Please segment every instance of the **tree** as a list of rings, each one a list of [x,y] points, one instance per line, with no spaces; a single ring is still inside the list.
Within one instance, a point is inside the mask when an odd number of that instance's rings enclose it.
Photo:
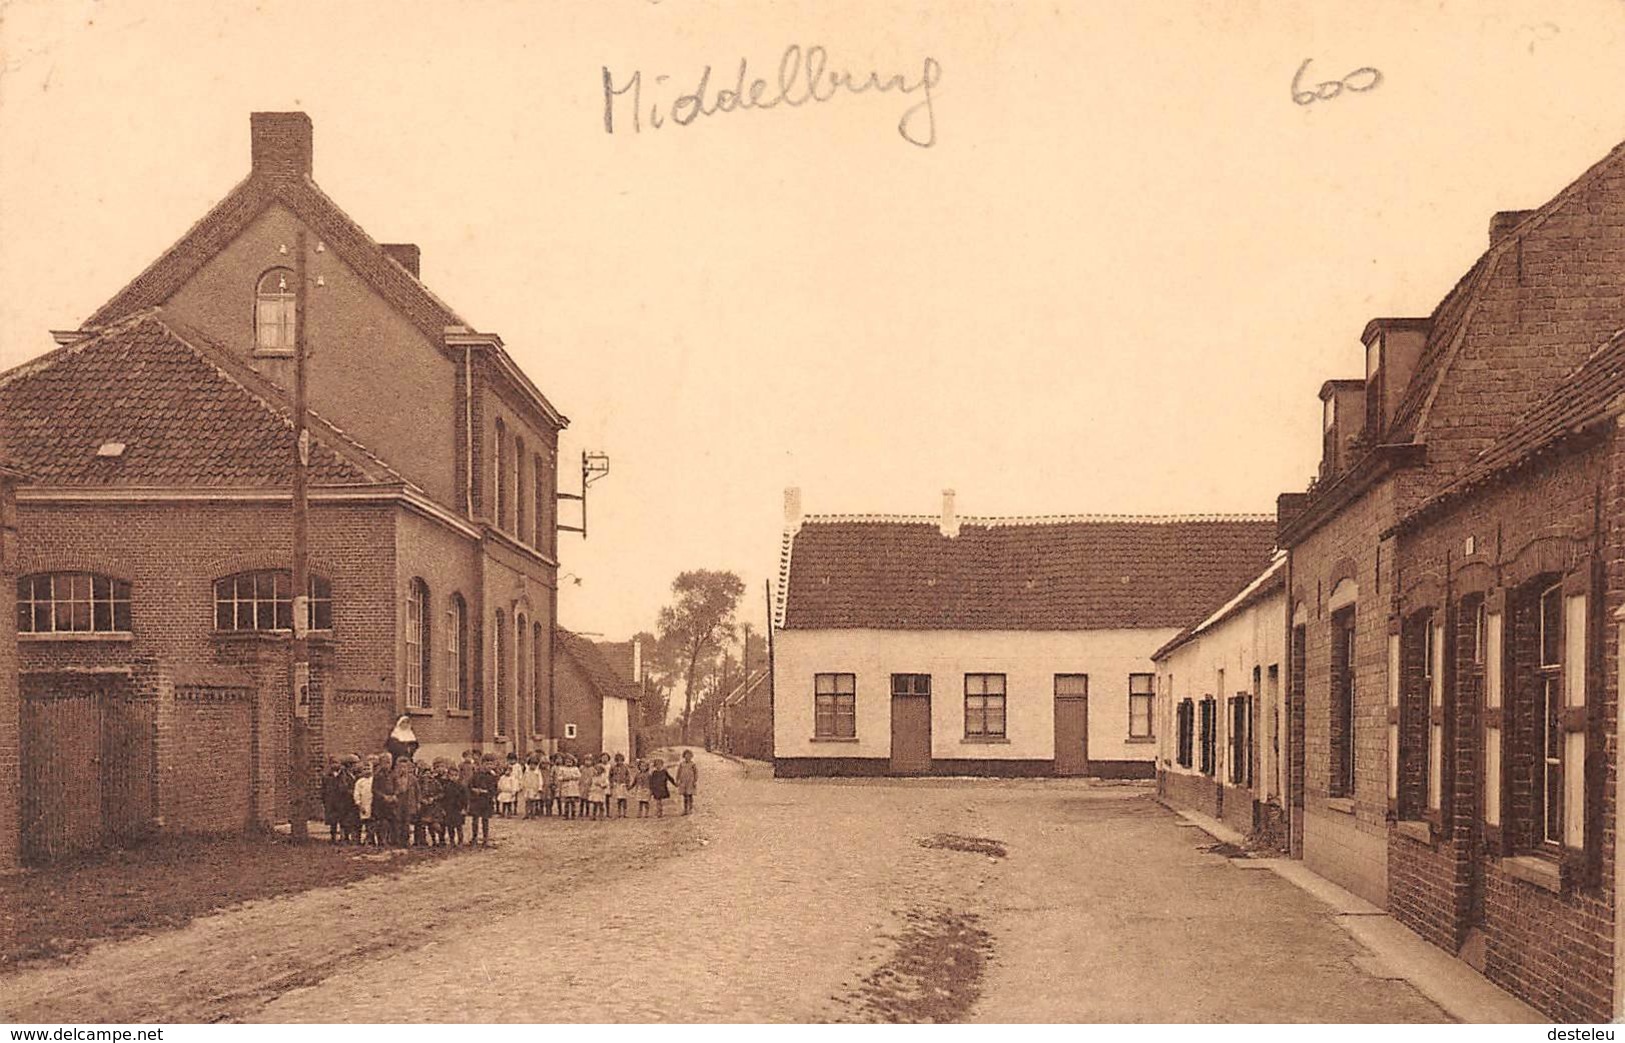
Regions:
[[[683,665],[684,689],[684,710],[681,722],[681,739],[687,744],[696,695],[697,671],[733,635],[735,611],[744,590],[744,583],[735,573],[726,571],[694,570],[681,573],[672,583],[673,603],[660,609],[658,624],[660,643],[668,643]]]

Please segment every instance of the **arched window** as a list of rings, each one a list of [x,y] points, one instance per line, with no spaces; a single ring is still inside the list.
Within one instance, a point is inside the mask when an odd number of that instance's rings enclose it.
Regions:
[[[526,696],[528,689],[528,669],[527,640],[528,624],[526,616],[516,612],[515,619],[515,708],[514,735],[525,734],[525,718],[529,708]]]
[[[547,511],[552,504],[552,472],[541,460],[541,453],[537,453],[531,469],[531,482],[536,484],[536,532],[529,544],[545,554],[549,551],[548,536],[552,535],[552,515]]]
[[[494,694],[495,730],[496,735],[503,735],[507,719],[507,699],[504,675],[507,667],[506,654],[506,618],[502,610],[497,610],[494,617],[493,638],[493,657],[492,686]]]
[[[504,423],[499,417],[494,424],[494,461],[491,512],[493,524],[499,529],[503,528],[505,523],[509,493],[506,480],[507,461],[506,456],[506,428]]]
[[[432,669],[428,607],[429,595],[427,586],[421,578],[414,578],[409,585],[407,602],[405,642],[406,674],[406,705],[410,708],[427,708],[430,704],[428,683]]]
[[[514,535],[522,542],[528,538],[530,530],[528,526],[530,493],[527,488],[526,478],[527,464],[525,441],[523,437],[516,437],[515,446],[515,506],[516,520]]]
[[[63,572],[20,577],[17,581],[16,616],[18,633],[128,633],[131,629],[130,582],[88,573]]]
[[[532,678],[533,732],[538,735],[549,735],[549,723],[543,699],[544,680],[547,676],[548,664],[543,636],[543,629],[540,623],[534,623],[532,633]]]
[[[215,581],[215,627],[217,631],[291,631],[293,616],[291,573],[287,570],[256,570],[222,578]],[[315,630],[331,630],[333,625],[333,604],[330,581],[313,573],[308,579],[309,628]]]
[[[279,267],[271,269],[262,275],[257,285],[255,319],[257,348],[262,351],[291,352],[294,348],[295,317],[296,309],[295,276],[291,270]]]
[[[445,618],[445,633],[442,643],[444,651],[444,673],[442,685],[447,707],[451,709],[467,710],[467,625],[466,604],[461,595],[453,594]]]

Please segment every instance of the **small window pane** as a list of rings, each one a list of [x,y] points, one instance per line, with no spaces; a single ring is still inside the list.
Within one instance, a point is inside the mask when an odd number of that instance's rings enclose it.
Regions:
[[[1077,674],[1062,674],[1055,677],[1055,692],[1056,696],[1073,697],[1082,697],[1088,695],[1088,680],[1087,675]]]
[[[1131,694],[1142,695],[1150,695],[1153,690],[1153,675],[1143,673],[1131,674],[1129,678],[1130,684],[1129,688]]]
[[[815,692],[818,694],[828,694],[835,692],[835,684],[834,675],[828,674],[817,674],[815,677]]]

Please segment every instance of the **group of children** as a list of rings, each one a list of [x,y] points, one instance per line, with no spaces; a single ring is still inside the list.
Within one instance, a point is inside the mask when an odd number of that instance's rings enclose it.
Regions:
[[[331,841],[401,846],[488,844],[491,815],[603,820],[628,817],[629,803],[638,803],[638,817],[664,817],[666,802],[675,790],[683,799],[683,814],[691,814],[699,774],[691,751],[685,750],[674,773],[661,760],[628,762],[623,754],[586,756],[532,754],[523,761],[510,752],[505,769],[496,755],[466,751],[457,764],[444,757],[427,764],[414,759],[416,741],[410,747],[365,758],[353,754],[332,762],[323,780],[322,798]]]
[[[675,771],[668,770],[663,759],[629,761],[623,754],[586,755],[579,759],[570,754],[531,754],[522,761],[514,754],[508,754],[508,767],[497,783],[497,812],[504,816],[579,818],[598,820],[629,817],[629,806],[636,802],[638,818],[648,817],[652,806],[655,818],[664,816],[666,802],[674,791],[683,799],[683,814],[691,814],[698,781],[698,770],[691,751],[685,750]]]

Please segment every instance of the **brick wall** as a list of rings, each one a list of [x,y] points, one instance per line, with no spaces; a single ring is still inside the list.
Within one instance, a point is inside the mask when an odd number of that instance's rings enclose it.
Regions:
[[[1510,874],[1501,849],[1490,849],[1481,821],[1482,730],[1478,711],[1482,683],[1471,657],[1471,612],[1458,609],[1452,621],[1456,642],[1446,689],[1449,711],[1448,815],[1429,843],[1393,832],[1388,845],[1393,914],[1430,941],[1453,952],[1475,929],[1482,932],[1484,972],[1494,981],[1558,1020],[1607,1020],[1612,1012],[1614,835],[1616,810],[1613,787],[1617,750],[1610,742],[1602,798],[1599,878],[1591,885],[1570,877],[1558,893]],[[1599,489],[1604,497],[1607,590],[1592,611],[1604,614],[1602,668],[1587,695],[1599,707],[1595,735],[1613,736],[1617,727],[1616,636],[1611,613],[1621,605],[1621,545],[1617,511],[1623,509],[1616,441],[1578,443],[1427,518],[1400,539],[1401,590],[1407,612],[1428,606],[1470,609],[1477,592],[1498,585],[1509,587],[1505,638],[1523,663],[1534,654],[1534,620],[1529,580],[1582,564],[1590,545]],[[1535,696],[1529,671],[1506,673],[1505,722],[1518,753],[1505,761],[1508,797],[1502,808],[1510,839],[1518,851],[1537,846],[1533,812]]]
[[[1386,904],[1387,731],[1386,642],[1392,584],[1392,554],[1380,548],[1380,534],[1393,520],[1395,490],[1390,480],[1371,489],[1291,549],[1290,604],[1304,610],[1303,688],[1302,725],[1297,724],[1299,709],[1294,706],[1294,728],[1301,728],[1302,773],[1302,853],[1308,867],[1377,904]],[[1351,580],[1359,589],[1354,612],[1353,714],[1354,789],[1347,796],[1332,794],[1332,655],[1333,615],[1329,602],[1337,585]]]
[[[1538,226],[1513,242],[1490,273],[1470,314],[1460,349],[1449,368],[1418,436],[1428,444],[1429,468],[1437,482],[1454,473],[1521,416],[1625,323],[1625,269],[1618,263],[1625,254],[1625,159],[1613,156],[1586,185]]]
[[[251,821],[253,771],[251,747],[243,740],[252,734],[254,693],[246,689],[185,688],[178,692],[174,724],[174,745],[169,762],[174,797],[163,807],[168,832],[217,834],[242,831]]]
[[[602,752],[602,706],[601,699],[586,677],[568,655],[560,655],[555,667],[556,716],[559,733],[558,750],[575,756]],[[574,739],[564,737],[566,724],[576,724],[577,734]]]
[[[0,476],[0,874],[11,872],[20,865],[20,793],[21,771],[20,748],[20,697],[15,629],[11,622],[14,618],[15,578],[19,551],[12,483]]]

